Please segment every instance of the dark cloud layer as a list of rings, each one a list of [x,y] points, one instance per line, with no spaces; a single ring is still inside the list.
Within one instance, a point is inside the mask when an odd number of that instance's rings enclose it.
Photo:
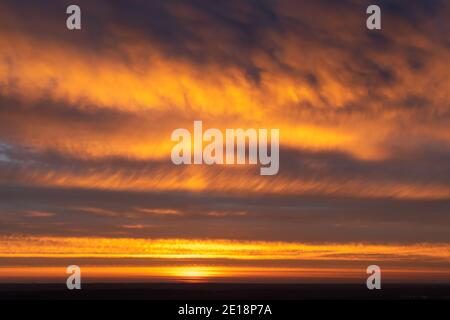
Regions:
[[[196,195],[177,192],[153,193],[117,192],[73,189],[64,190],[16,187],[2,187],[0,191],[2,218],[2,234],[70,235],[128,237],[224,238],[298,241],[329,242],[351,241],[356,242],[448,242],[450,202],[446,200],[434,201],[424,200],[408,201],[384,199],[361,199],[303,196],[304,197],[272,196],[235,197],[202,193]]]

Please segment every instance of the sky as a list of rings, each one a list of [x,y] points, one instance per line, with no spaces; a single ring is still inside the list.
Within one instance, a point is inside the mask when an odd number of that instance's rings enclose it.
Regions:
[[[264,279],[272,281],[336,281],[366,278],[365,267],[377,263],[393,281],[450,281],[450,39],[450,2],[442,0],[418,1],[375,1],[382,9],[382,30],[366,29],[366,8],[372,1],[354,0],[331,1],[327,0],[171,1],[116,0],[76,1],[82,11],[82,31],[71,31],[66,28],[66,7],[74,1],[0,1],[0,282],[64,277],[64,265],[80,264],[97,279],[103,274],[108,280],[139,279]],[[259,165],[205,165],[175,166],[170,159],[172,131],[178,128],[193,128],[193,120],[202,120],[204,128],[280,128],[280,169],[276,176],[260,176]]]

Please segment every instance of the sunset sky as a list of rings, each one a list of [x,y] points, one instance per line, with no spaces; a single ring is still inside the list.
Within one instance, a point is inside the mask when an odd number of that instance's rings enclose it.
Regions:
[[[147,1],[141,0],[92,1],[0,0],[0,282],[65,280],[65,266],[78,264],[88,279],[111,281],[291,281],[365,282],[367,265],[379,265],[389,281],[450,282],[450,1],[441,0],[418,1],[238,0]],[[194,120],[202,120],[204,128],[280,128],[280,170],[276,176],[260,176],[259,165],[174,165],[170,160],[172,130],[179,128],[192,129]],[[382,8],[382,30],[366,30],[366,7],[374,1]],[[69,31],[66,27],[66,6],[77,3],[82,9],[82,31]]]

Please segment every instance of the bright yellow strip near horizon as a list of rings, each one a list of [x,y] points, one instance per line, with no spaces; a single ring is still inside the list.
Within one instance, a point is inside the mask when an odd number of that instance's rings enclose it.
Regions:
[[[365,281],[366,273],[364,268],[339,268],[317,267],[313,268],[252,266],[216,266],[201,265],[137,267],[129,266],[89,266],[82,266],[82,276],[83,282],[98,281],[112,282],[116,281],[123,282],[157,282],[166,281],[189,282],[227,282],[239,280],[239,282],[285,282],[289,283],[314,281],[341,282],[356,281],[360,283]],[[0,281],[15,283],[23,281],[48,281],[52,279],[64,283],[67,276],[66,267],[55,267],[45,266],[39,267],[9,266],[0,268]],[[448,270],[440,269],[427,269],[383,268],[383,281],[405,281],[410,282],[412,278],[416,281],[435,281],[440,283],[449,281],[450,277]]]
[[[359,261],[366,260],[370,257],[376,257],[378,261],[406,260],[419,258],[437,260],[445,263],[450,261],[450,243],[434,244],[429,243],[404,245],[394,244],[375,244],[353,243],[346,244],[330,243],[319,244],[288,242],[217,240],[159,239],[105,238],[34,237],[3,236],[0,240],[0,257],[85,257],[108,258],[148,258],[181,259],[195,258],[202,259],[214,259],[269,260],[346,260]]]

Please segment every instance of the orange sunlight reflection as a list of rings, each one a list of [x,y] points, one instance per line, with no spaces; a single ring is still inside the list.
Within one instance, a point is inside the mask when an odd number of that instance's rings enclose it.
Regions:
[[[212,282],[237,282],[241,283],[262,282],[287,283],[326,282],[361,282],[367,277],[364,267],[342,268],[329,268],[323,267],[307,268],[285,267],[266,267],[260,266],[252,267],[187,265],[182,266],[135,267],[125,266],[81,266],[81,276],[84,282],[88,283],[99,282],[145,282],[149,283],[162,282],[187,282],[191,283]],[[4,283],[39,282],[58,282],[65,283],[67,276],[65,267],[36,267],[11,266],[7,267],[0,267],[0,282]],[[391,282],[411,282],[411,278],[416,282],[450,282],[450,271],[442,268],[415,270],[416,269],[383,268],[383,280]]]
[[[63,281],[67,276],[64,268],[72,263],[82,267],[82,277],[88,281],[119,282],[123,281],[168,282],[256,282],[362,281],[366,275],[365,269],[372,264],[383,265],[383,279],[395,281],[404,281],[408,280],[450,282],[450,246],[446,244],[434,244],[430,243],[403,245],[397,244],[381,244],[355,243],[340,244],[326,243],[320,244],[306,243],[258,241],[216,240],[103,238],[26,237],[1,237],[0,242],[0,282],[40,281]]]

